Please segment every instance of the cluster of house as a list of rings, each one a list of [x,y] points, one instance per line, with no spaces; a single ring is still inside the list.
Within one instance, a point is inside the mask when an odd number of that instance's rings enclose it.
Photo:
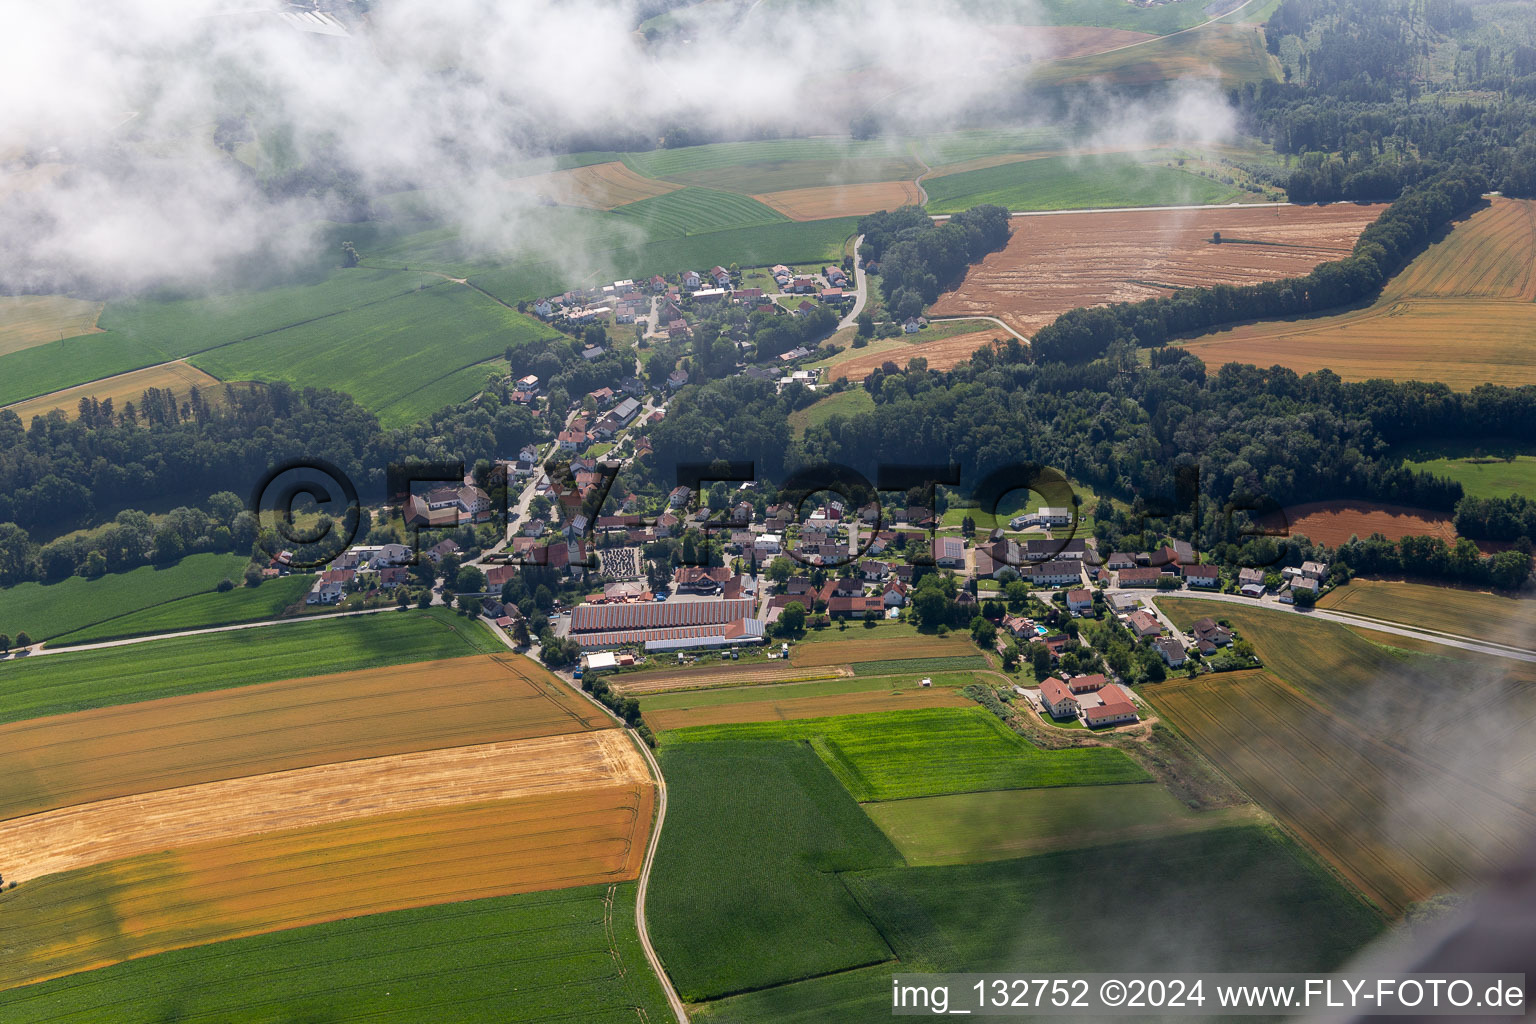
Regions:
[[[621,398],[610,388],[605,387],[589,394],[595,401],[601,415],[592,421],[585,416],[575,417],[556,437],[557,448],[563,453],[572,454],[583,450],[592,444],[614,440],[619,432],[634,422],[642,407],[638,399],[631,397]]]
[[[1287,567],[1281,570],[1282,577],[1288,587],[1290,594],[1282,595],[1282,600],[1293,599],[1292,595],[1299,590],[1309,591],[1314,597],[1318,594],[1327,576],[1328,564],[1306,560],[1300,567]]]
[[[1048,677],[1039,686],[1041,705],[1052,717],[1062,720],[1081,719],[1088,727],[1104,727],[1136,722],[1140,720],[1131,692],[1121,684],[1111,683],[1101,674]]]
[[[684,293],[695,303],[730,302],[754,307],[759,312],[778,312],[779,308],[761,288],[734,288],[731,273],[725,268],[717,265],[702,273],[694,270],[681,270],[675,285],[659,274],[646,281],[620,280],[599,287],[572,290],[537,300],[532,307],[535,314],[545,320],[563,320],[578,324],[609,319],[618,324],[635,323],[653,317],[657,332],[685,340],[692,332],[682,308]],[[772,268],[771,275],[784,294],[817,295],[822,301],[840,305],[854,300],[846,273],[837,266],[825,266],[820,276],[794,273],[788,266],[778,265]],[[817,308],[806,301],[800,311]]]
[[[348,591],[365,584],[371,588],[385,589],[405,584],[409,579],[408,567],[414,559],[411,548],[403,544],[388,544],[355,546],[342,553],[317,577],[305,600],[310,605],[325,605],[339,603]]]
[[[1214,589],[1220,586],[1221,578],[1218,566],[1199,563],[1193,547],[1187,541],[1176,540],[1153,552],[1133,553],[1113,552],[1104,560],[1103,569],[1114,573],[1115,582],[1121,587],[1141,587],[1156,588],[1175,583],[1201,588]]]

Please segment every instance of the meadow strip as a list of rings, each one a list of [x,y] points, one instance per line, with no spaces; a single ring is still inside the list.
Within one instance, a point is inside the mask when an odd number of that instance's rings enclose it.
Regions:
[[[645,720],[657,731],[724,723],[782,721],[932,707],[971,707],[974,703],[951,688],[915,688],[901,691],[869,692],[723,704],[710,706],[645,712]]]

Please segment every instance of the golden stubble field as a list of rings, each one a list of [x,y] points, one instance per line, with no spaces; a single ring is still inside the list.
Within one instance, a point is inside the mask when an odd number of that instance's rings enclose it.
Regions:
[[[526,658],[509,655],[482,655],[297,679],[124,705],[0,726],[0,820],[45,810],[140,793],[371,757],[581,731],[606,726],[607,718]]]
[[[1183,210],[1145,210],[1110,213],[1074,213],[1014,217],[1009,245],[972,268],[959,288],[942,296],[929,312],[933,317],[996,316],[1027,336],[1070,309],[1099,304],[1136,301],[1166,295],[1176,288],[1212,284],[1242,285],[1305,274],[1319,263],[1347,256],[1360,232],[1382,212],[1380,204],[1338,204],[1327,206],[1259,207],[1218,207]],[[1210,241],[1218,230],[1225,241],[1218,245]]]
[[[1456,225],[1387,284],[1379,298],[1369,306],[1328,316],[1248,323],[1213,332],[1183,344],[1212,367],[1231,362],[1284,366],[1301,373],[1327,368],[1352,381],[1382,377],[1438,381],[1463,391],[1488,382],[1514,386],[1536,383],[1536,301],[1536,202],[1494,196],[1487,205]]]
[[[179,402],[187,399],[194,386],[211,405],[222,401],[224,385],[216,378],[182,361],[175,361],[106,378],[23,401],[6,407],[17,414],[24,423],[29,423],[33,416],[46,414],[54,409],[61,409],[70,420],[78,416],[79,402],[84,396],[101,402],[110,398],[118,412],[128,402],[138,404],[147,389],[154,388],[171,391]]]
[[[460,658],[217,691],[7,725],[0,736],[0,873],[22,884],[4,895],[7,926],[0,940],[0,989],[168,950],[365,914],[528,891],[634,879],[638,874],[657,796],[649,768],[630,735],[533,661],[508,654]]]

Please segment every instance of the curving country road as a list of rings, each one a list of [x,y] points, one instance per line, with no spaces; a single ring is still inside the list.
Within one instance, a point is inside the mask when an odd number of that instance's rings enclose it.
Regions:
[[[929,323],[959,322],[977,320],[992,322],[1026,345],[1030,345],[1030,340],[998,318],[984,315],[963,316],[930,319]]]
[[[868,295],[867,275],[864,269],[862,260],[858,257],[858,250],[863,244],[865,236],[861,234],[855,240],[854,247],[855,303],[849,312],[839,323],[838,328],[843,329],[854,325],[857,318],[866,306]]]

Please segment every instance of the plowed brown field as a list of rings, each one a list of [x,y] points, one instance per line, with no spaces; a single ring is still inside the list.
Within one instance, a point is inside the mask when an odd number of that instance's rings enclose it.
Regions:
[[[642,177],[620,162],[614,161],[514,179],[507,186],[517,191],[530,193],[562,205],[607,210],[643,199],[665,194],[683,188],[681,184]]]
[[[804,221],[851,216],[861,216],[906,205],[922,204],[922,196],[914,181],[894,181],[864,184],[836,185],[759,194],[752,197],[797,221]]]
[[[997,340],[1006,341],[1011,337],[1005,329],[995,328],[952,336],[931,342],[912,344],[896,350],[884,350],[871,354],[860,354],[828,366],[831,377],[861,380],[888,361],[903,369],[912,358],[921,357],[926,360],[930,370],[948,370],[968,360],[973,353]]]
[[[689,709],[668,709],[646,713],[646,720],[658,731],[701,725],[790,720],[929,707],[972,707],[975,703],[949,688],[917,688],[895,692],[869,692],[723,704]]]
[[[1439,536],[1450,544],[1458,539],[1450,516],[1423,509],[1361,501],[1336,501],[1311,503],[1284,508],[1284,517],[1273,517],[1264,523],[1269,528],[1288,528],[1289,535],[1303,535],[1314,541],[1331,546],[1343,544],[1354,534],[1363,539],[1374,533],[1380,533],[1392,540],[1415,535]]]
[[[169,853],[150,854],[40,879],[10,895],[26,900],[28,912],[7,921],[5,957],[0,957],[0,990],[163,951],[351,917],[448,902],[637,878],[654,805],[654,786],[642,784],[430,809],[192,845]]]
[[[49,809],[151,791],[364,758],[602,728],[610,724],[598,711],[528,659],[508,654],[468,657],[313,677],[190,695],[15,723],[0,727],[0,820]]]
[[[6,878],[17,881],[206,841],[224,842],[258,833],[316,826],[419,809],[619,785],[639,785],[649,780],[647,766],[622,730],[601,731],[401,754],[145,793],[89,803],[0,822],[0,859]]]
[[[791,663],[799,667],[904,659],[954,657],[976,655],[977,649],[969,639],[921,636],[907,636],[891,638],[865,638],[829,640],[797,644],[791,651]]]
[[[1381,213],[1381,205],[1339,204],[1321,207],[1219,208],[1135,211],[1119,213],[1076,213],[1015,217],[1010,245],[971,269],[959,289],[942,295],[930,311],[932,316],[992,315],[1027,335],[1072,308],[1162,296],[1176,288],[1219,283],[1241,285],[1308,273],[1318,263],[1347,256],[1360,232]],[[1225,241],[1218,246],[1209,241],[1217,230]]]

